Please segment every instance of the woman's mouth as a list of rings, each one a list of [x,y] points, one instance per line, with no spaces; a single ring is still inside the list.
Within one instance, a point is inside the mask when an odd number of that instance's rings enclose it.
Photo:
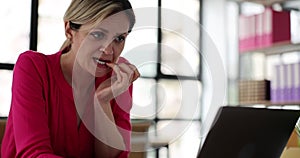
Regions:
[[[111,62],[107,60],[103,60],[96,58],[92,58],[95,60],[93,61],[97,61],[95,62],[101,65],[106,65],[106,63],[110,63]]]
[[[105,65],[107,63],[98,59],[96,59],[96,61],[98,64]]]

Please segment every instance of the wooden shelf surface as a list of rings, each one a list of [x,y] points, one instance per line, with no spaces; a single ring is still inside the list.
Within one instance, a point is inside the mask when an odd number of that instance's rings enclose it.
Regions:
[[[249,51],[241,52],[240,55],[257,52],[264,53],[266,55],[276,55],[285,53],[292,52],[300,51],[300,43],[292,44],[294,43],[288,42],[283,42],[281,43],[273,44],[273,45],[268,47],[255,49]]]
[[[280,3],[295,1],[297,0],[230,0],[228,1],[240,2],[238,3],[246,2],[250,2],[264,5],[265,6],[269,6],[273,4]]]
[[[275,103],[270,101],[250,101],[248,102],[240,102],[239,105],[242,106],[254,105],[258,105],[273,106],[282,106],[291,105],[300,106],[300,101],[298,102],[280,102],[276,103],[278,102]]]

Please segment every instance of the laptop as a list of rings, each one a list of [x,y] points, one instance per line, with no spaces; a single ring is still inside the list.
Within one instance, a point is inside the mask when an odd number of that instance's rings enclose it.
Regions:
[[[196,158],[280,158],[283,151],[291,134],[294,129],[300,115],[300,110],[271,109],[267,108],[241,107],[235,106],[224,106],[219,108],[214,121],[203,143],[200,147]]]

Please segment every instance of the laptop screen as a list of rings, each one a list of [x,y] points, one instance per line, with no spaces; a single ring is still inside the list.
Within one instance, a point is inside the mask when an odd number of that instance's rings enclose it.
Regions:
[[[260,108],[228,106],[220,107],[220,108],[202,146],[201,145],[197,157],[200,158],[279,158],[295,126],[300,115],[300,111],[296,110],[271,109],[265,108]]]

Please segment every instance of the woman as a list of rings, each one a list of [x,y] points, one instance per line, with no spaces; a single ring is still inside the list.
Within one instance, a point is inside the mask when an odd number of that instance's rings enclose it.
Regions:
[[[135,17],[130,3],[126,0],[72,0],[72,1],[64,16],[66,40],[58,53],[46,56],[41,53],[30,51],[25,52],[20,55],[15,65],[13,79],[11,108],[8,119],[4,138],[2,142],[1,158],[24,157],[103,157],[128,157],[130,145],[130,134],[131,128],[129,114],[131,107],[132,82],[140,76],[137,69],[120,56],[125,44],[125,39],[135,23]]]

